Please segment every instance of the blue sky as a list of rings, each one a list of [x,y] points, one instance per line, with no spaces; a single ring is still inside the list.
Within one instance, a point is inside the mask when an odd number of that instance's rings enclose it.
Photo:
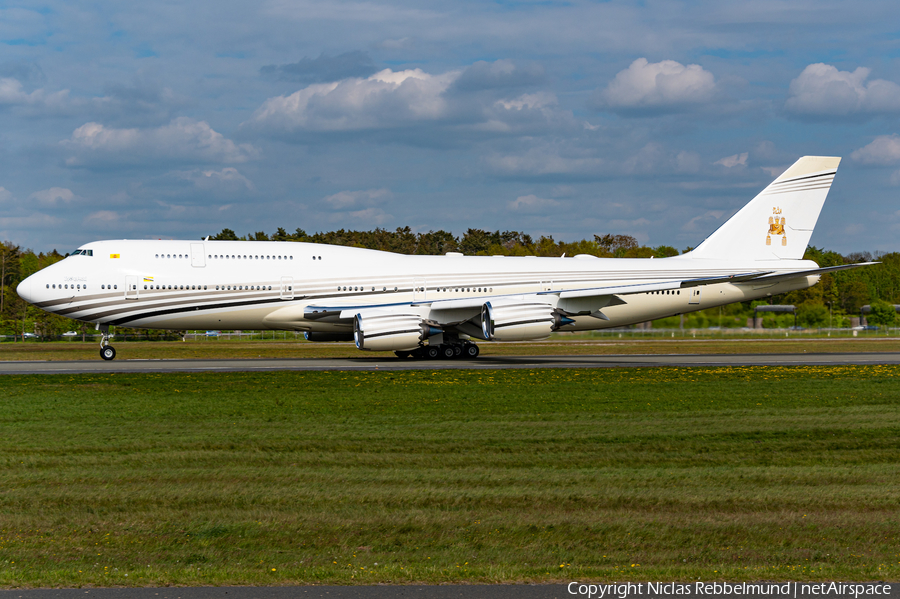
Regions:
[[[175,3],[150,1],[140,3],[94,2],[0,3],[0,238],[38,250],[69,250],[91,240],[113,238],[198,238],[228,227],[242,233],[300,227],[308,231],[408,226],[418,231],[442,228],[461,234],[468,228],[515,230],[573,240],[606,233],[629,234],[648,245],[694,246],[801,155],[836,155],[844,158],[811,243],[843,252],[900,251],[900,6],[895,2],[762,1],[756,2],[400,2],[280,0]]]

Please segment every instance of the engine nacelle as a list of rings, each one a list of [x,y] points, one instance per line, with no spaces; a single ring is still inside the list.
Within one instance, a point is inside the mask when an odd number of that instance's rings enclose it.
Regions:
[[[427,337],[441,332],[441,330],[430,326],[421,316],[413,314],[372,313],[368,314],[360,313],[354,317],[354,338],[357,348],[361,350],[381,351],[398,350],[411,350],[417,348]]]
[[[486,302],[482,308],[481,324],[484,337],[489,340],[507,341],[538,340],[545,338],[560,327],[575,321],[560,314],[550,305],[538,302],[505,303],[501,304]]]

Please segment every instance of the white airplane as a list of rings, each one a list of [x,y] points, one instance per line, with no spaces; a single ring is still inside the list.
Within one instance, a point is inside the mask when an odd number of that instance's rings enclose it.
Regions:
[[[694,249],[680,256],[657,259],[610,259],[584,255],[562,258],[446,255],[412,256],[356,248],[294,242],[124,240],[88,242],[63,260],[27,278],[16,288],[20,297],[45,311],[92,323],[102,332],[101,358],[112,361],[117,353],[109,343],[109,325],[154,329],[253,329],[304,331],[308,340],[354,340],[360,350],[394,350],[399,357],[476,357],[480,350],[473,340],[540,340],[557,331],[578,331],[616,327],[810,287],[825,273],[864,265],[856,264],[824,268],[802,258],[841,158],[804,156]]]

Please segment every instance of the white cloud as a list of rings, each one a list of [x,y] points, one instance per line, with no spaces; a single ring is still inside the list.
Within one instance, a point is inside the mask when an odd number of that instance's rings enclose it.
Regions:
[[[733,168],[739,166],[746,166],[747,160],[749,156],[748,152],[741,153],[722,158],[713,164],[725,166],[727,168]]]
[[[391,197],[391,192],[387,189],[375,189],[352,191],[343,191],[323,198],[323,202],[328,205],[331,209],[338,211],[344,211],[364,207],[370,207],[382,203],[386,200]]]
[[[203,170],[197,169],[189,171],[183,171],[175,173],[177,177],[183,180],[190,181],[196,188],[207,190],[253,191],[254,187],[253,183],[243,175],[235,167],[226,167],[218,171],[214,170]]]
[[[127,129],[106,127],[100,123],[90,122],[76,129],[70,139],[62,141],[61,145],[70,153],[65,162],[69,166],[95,166],[99,164],[166,162],[175,160],[212,163],[237,163],[244,162],[258,155],[258,151],[249,144],[236,144],[211,128],[205,121],[198,121],[185,117],[180,117],[163,126],[146,129],[131,128]]]
[[[519,66],[508,60],[499,60],[492,63],[478,62],[465,69],[432,74],[419,69],[396,71],[385,69],[367,78],[353,77],[333,82],[310,85],[292,94],[268,98],[241,128],[279,137],[296,138],[305,134],[332,134],[404,129],[418,141],[430,144],[446,142],[447,134],[435,135],[435,127],[453,128],[457,140],[462,132],[474,133],[479,137],[544,130],[548,127],[574,129],[575,122],[570,111],[559,109],[556,95],[547,91],[523,93],[519,88],[536,85],[542,80],[543,70],[537,65]]]
[[[561,202],[553,199],[541,198],[533,194],[520,196],[507,204],[508,209],[512,211],[524,213],[542,213],[564,206]]]
[[[553,94],[549,92],[538,92],[533,94],[524,94],[516,98],[507,100],[498,100],[495,105],[511,111],[534,110],[538,110],[550,107],[555,107],[558,103],[557,97]]]
[[[24,106],[36,109],[48,109],[57,110],[64,107],[68,98],[69,90],[65,90],[49,93],[42,89],[38,89],[28,93],[24,91],[22,83],[14,78],[0,78],[0,105],[15,106]]]
[[[713,99],[717,90],[714,76],[697,64],[685,65],[668,59],[657,63],[649,63],[645,57],[636,60],[626,69],[618,73],[605,89],[598,93],[594,99],[595,107],[625,113],[658,112],[674,112],[683,110],[691,105],[707,103]]]
[[[73,201],[77,197],[70,189],[57,187],[53,187],[48,189],[35,192],[29,196],[29,198],[44,206],[56,206],[62,204],[67,204]]]
[[[341,131],[404,126],[420,121],[436,120],[447,115],[447,104],[442,94],[459,73],[455,71],[435,76],[416,69],[396,72],[386,69],[367,78],[353,78],[331,83],[311,85],[290,95],[273,97],[265,101],[248,122],[249,126],[264,129],[294,131],[300,130],[321,131]]]
[[[876,137],[871,143],[855,151],[851,154],[851,158],[855,161],[865,164],[880,165],[891,165],[900,162],[900,135],[894,134]]]
[[[839,71],[836,67],[822,63],[816,63],[806,67],[798,77],[791,82],[789,90],[789,97],[785,104],[786,110],[799,116],[816,117],[834,117],[861,114],[869,115],[900,112],[900,87],[895,83],[880,79],[867,81],[870,72],[868,68],[860,67],[853,71]]]
[[[0,203],[2,203],[11,200],[13,197],[12,193],[3,187],[0,187]]]

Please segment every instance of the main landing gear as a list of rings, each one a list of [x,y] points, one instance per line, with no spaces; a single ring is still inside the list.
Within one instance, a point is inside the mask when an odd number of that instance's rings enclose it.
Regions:
[[[101,345],[100,355],[103,360],[110,361],[116,357],[116,351],[109,343],[109,324],[98,324],[96,329],[101,331],[102,336],[100,345]]]
[[[395,355],[399,358],[404,359],[411,357],[415,359],[449,359],[464,358],[473,359],[477,357],[480,352],[479,348],[476,344],[469,342],[423,346],[410,351],[394,351]]]

